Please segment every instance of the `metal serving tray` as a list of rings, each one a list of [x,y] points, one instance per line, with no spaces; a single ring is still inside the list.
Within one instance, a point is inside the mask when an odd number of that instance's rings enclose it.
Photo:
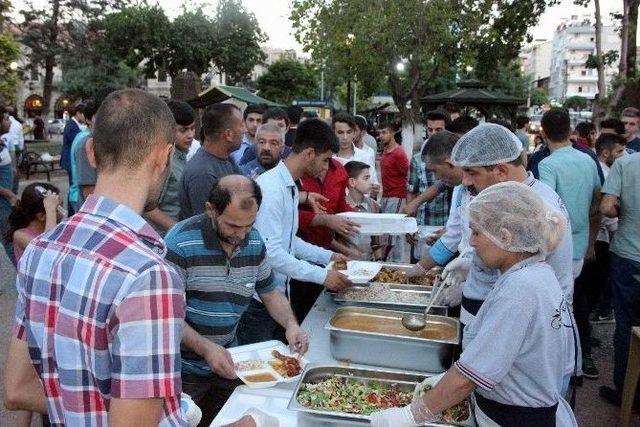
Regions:
[[[329,411],[318,409],[311,409],[299,403],[297,399],[298,394],[303,384],[310,383],[316,383],[327,378],[335,376],[344,377],[364,382],[369,382],[374,381],[380,383],[394,384],[399,389],[403,391],[413,392],[417,384],[421,383],[427,376],[406,373],[343,367],[339,366],[309,365],[302,375],[301,379],[298,383],[287,408],[309,416],[304,419],[328,420],[328,423],[339,424],[369,424],[370,416],[364,415]]]
[[[414,266],[411,264],[389,263],[380,263],[381,266],[384,267],[395,269],[406,272],[410,271]],[[431,290],[432,288],[431,286],[416,284],[402,284],[408,286],[413,286],[422,289]],[[438,266],[431,269],[441,273],[442,268]],[[369,282],[372,283],[387,283],[385,282],[379,282]]]
[[[453,328],[454,333],[445,339],[429,339],[410,332],[399,325],[402,330],[403,334],[359,331],[336,326],[337,320],[342,317],[360,318],[370,322],[378,322],[385,325],[389,325],[389,329],[397,328],[405,312],[369,308],[365,307],[339,307],[325,327],[330,332],[330,348],[332,356],[338,360],[362,364],[422,372],[436,373],[445,372],[452,364],[454,351],[460,340],[460,325],[457,319],[431,315],[427,316],[428,326]]]
[[[337,304],[345,306],[352,306],[367,307],[408,312],[423,313],[428,304],[428,300],[425,302],[400,302],[393,300],[372,300],[363,298],[361,299],[347,299],[341,293],[329,292],[334,302]],[[431,287],[417,285],[383,284],[389,287],[391,292],[405,295],[430,298],[431,293]],[[448,312],[448,307],[444,306],[433,306],[430,310],[430,314],[436,315],[447,316]],[[375,284],[371,284],[363,287],[353,287],[365,289]],[[419,298],[414,298],[413,301],[419,301]]]

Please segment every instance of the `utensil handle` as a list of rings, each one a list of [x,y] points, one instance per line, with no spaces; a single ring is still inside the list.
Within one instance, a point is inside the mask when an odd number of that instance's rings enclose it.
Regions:
[[[440,275],[437,275],[434,281],[430,301],[424,312],[425,320],[425,324],[426,322],[426,317],[433,306],[438,297],[440,292],[443,287],[441,284],[441,280]]]

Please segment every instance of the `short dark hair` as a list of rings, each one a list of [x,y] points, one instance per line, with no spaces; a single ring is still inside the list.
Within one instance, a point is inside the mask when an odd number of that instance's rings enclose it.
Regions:
[[[85,101],[84,106],[84,111],[83,109],[85,119],[88,120],[92,120],[97,111],[99,107],[93,99],[90,99]]]
[[[468,132],[472,129],[478,126],[479,124],[478,120],[472,117],[467,115],[463,115],[453,120],[447,128],[448,131],[459,134],[464,134]]]
[[[258,208],[260,207],[262,199],[262,192],[257,182],[245,176],[250,193],[242,190],[239,186],[234,188],[234,186],[225,185],[222,179],[212,188],[208,196],[208,200],[218,214],[222,214],[232,201],[235,194],[237,198],[237,192],[247,196],[239,202],[242,209],[249,209],[252,205],[251,200],[255,199]]]
[[[427,112],[426,116],[426,120],[429,121],[436,121],[441,120],[445,122],[445,127],[451,124],[451,118],[449,112],[445,110],[439,109],[436,110],[434,110]]]
[[[524,115],[520,115],[516,117],[515,122],[516,128],[519,129],[525,127],[530,121],[529,117],[528,117]]]
[[[625,132],[625,127],[624,123],[620,120],[615,118],[607,118],[609,119],[602,120],[600,123],[600,129],[607,128],[605,129],[610,129],[614,130],[615,133],[619,135],[623,135]]]
[[[330,151],[336,154],[339,149],[339,145],[337,137],[329,125],[321,119],[309,119],[302,122],[297,128],[291,148],[294,153],[299,153],[308,148],[313,148],[318,155]]]
[[[74,116],[79,113],[80,113],[84,114],[85,104],[85,102],[81,101],[71,107],[69,112],[70,116]]]
[[[345,164],[345,169],[349,177],[356,179],[360,176],[361,172],[366,169],[370,169],[370,165],[363,162],[357,161],[350,161]]]
[[[354,117],[349,114],[345,113],[339,113],[335,115],[334,114],[332,121],[332,128],[336,129],[335,128],[335,125],[337,122],[346,123],[351,129],[356,130],[357,126],[356,122],[354,118]]]
[[[276,107],[269,107],[263,114],[262,119],[263,123],[267,123],[266,122],[271,119],[278,120],[285,120],[288,126],[290,124],[289,119],[287,114],[282,108]]]
[[[423,158],[427,157],[432,161],[440,163],[450,157],[454,147],[458,141],[459,137],[455,134],[446,130],[445,131],[439,132],[430,137],[424,147],[421,154]]]
[[[547,138],[550,142],[562,142],[567,140],[571,133],[571,123],[569,114],[566,109],[555,107],[544,113],[541,120],[541,126]]]
[[[510,131],[510,132],[515,133],[515,129],[510,121],[503,119],[493,118],[485,121],[487,122],[485,123],[491,123],[499,125],[504,127]]]
[[[357,126],[362,132],[362,130],[366,130],[368,129],[368,125],[367,120],[363,117],[359,115],[357,115],[353,117]]]
[[[175,137],[175,121],[168,106],[159,97],[138,89],[123,89],[112,93],[106,98],[96,113],[92,135],[94,143],[95,158],[98,170],[111,170],[123,167],[131,170],[139,167],[152,149],[161,144],[173,144]]]
[[[299,123],[304,110],[303,109],[303,108],[297,105],[292,105],[287,108],[287,111],[290,124],[295,125]]]
[[[577,124],[575,129],[578,134],[581,138],[588,138],[591,132],[595,130],[595,125],[591,122],[581,122]]]
[[[595,142],[596,154],[600,155],[602,151],[607,150],[613,150],[616,144],[619,144],[626,147],[626,140],[623,136],[618,134],[604,133],[597,138]]]
[[[175,100],[168,100],[167,104],[171,111],[177,124],[181,126],[189,126],[195,122],[195,113],[193,108],[187,103],[183,101]]]
[[[243,121],[246,120],[249,114],[258,114],[262,116],[264,113],[266,109],[264,105],[258,104],[249,104],[245,109],[243,113]]]
[[[443,109],[449,113],[449,114],[454,113],[461,113],[461,109],[459,105],[457,103],[449,101],[450,102],[446,102],[443,106]]]
[[[383,122],[379,125],[379,129],[389,129],[392,133],[396,133],[400,130],[401,126],[399,122],[393,121],[385,121],[387,122]]]
[[[98,108],[110,94],[120,89],[118,87],[111,85],[104,85],[97,88],[93,93],[92,98],[96,104]]]
[[[206,108],[202,117],[202,133],[205,139],[215,139],[216,136],[231,128],[233,115],[235,111],[241,111],[238,107],[233,104],[227,103],[217,103]]]

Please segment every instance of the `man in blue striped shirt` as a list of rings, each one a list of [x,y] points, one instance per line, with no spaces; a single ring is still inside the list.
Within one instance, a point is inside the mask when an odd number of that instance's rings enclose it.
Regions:
[[[238,175],[228,175],[220,180],[212,190],[205,206],[205,213],[182,221],[172,228],[165,238],[168,250],[167,259],[174,267],[185,283],[186,297],[186,315],[182,343],[182,371],[183,389],[203,410],[202,424],[208,426],[238,383],[231,355],[226,348],[237,345],[236,332],[240,318],[247,308],[255,291],[259,295],[271,317],[285,329],[288,342],[301,352],[306,351],[307,337],[299,325],[285,296],[276,290],[271,269],[267,261],[265,245],[258,231],[253,227],[262,198],[260,187],[251,179]]]

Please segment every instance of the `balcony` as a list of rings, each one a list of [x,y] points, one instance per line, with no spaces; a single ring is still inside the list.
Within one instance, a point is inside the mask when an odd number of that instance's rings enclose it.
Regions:
[[[596,83],[597,81],[597,75],[589,75],[585,76],[579,75],[573,75],[569,74],[566,78],[567,83]]]

